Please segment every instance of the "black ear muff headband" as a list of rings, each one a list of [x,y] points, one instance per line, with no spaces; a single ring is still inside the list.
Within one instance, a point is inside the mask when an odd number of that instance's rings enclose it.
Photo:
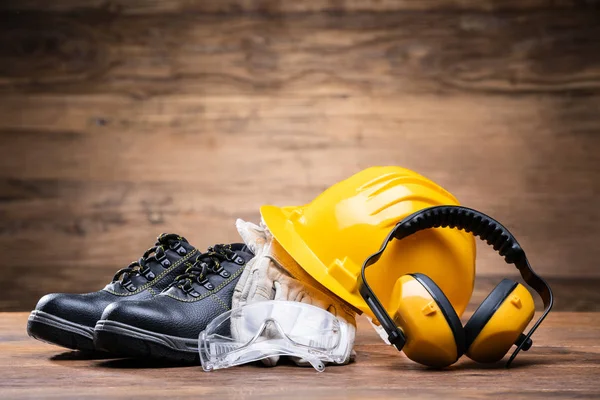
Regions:
[[[506,263],[515,265],[525,282],[539,294],[543,301],[544,312],[524,338],[520,339],[517,347],[507,362],[506,367],[510,365],[522,348],[528,343],[531,336],[545,318],[553,306],[553,295],[551,289],[544,279],[535,273],[531,267],[523,250],[513,235],[502,225],[491,217],[470,208],[459,206],[435,206],[418,211],[406,217],[395,226],[385,239],[379,251],[368,257],[363,264],[359,281],[359,292],[388,335],[388,339],[398,350],[402,349],[406,341],[404,334],[396,325],[370,287],[366,281],[365,270],[380,259],[389,242],[395,239],[399,240],[425,229],[443,227],[455,228],[470,232],[484,240],[505,258]]]

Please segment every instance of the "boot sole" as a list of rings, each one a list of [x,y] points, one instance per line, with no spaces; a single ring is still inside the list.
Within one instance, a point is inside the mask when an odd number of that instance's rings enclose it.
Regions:
[[[95,352],[96,350],[93,341],[93,335],[94,329],[91,327],[75,323],[39,310],[33,310],[28,318],[27,329],[28,336],[49,344],[58,345],[70,349],[88,352]]]
[[[194,339],[178,337],[158,333],[138,328],[133,326],[118,322],[109,320],[101,320],[97,322],[94,331],[94,344],[96,348],[113,353],[117,353],[127,357],[134,357],[159,359],[175,363],[183,363],[188,364],[195,363],[199,363],[198,347],[198,340]]]

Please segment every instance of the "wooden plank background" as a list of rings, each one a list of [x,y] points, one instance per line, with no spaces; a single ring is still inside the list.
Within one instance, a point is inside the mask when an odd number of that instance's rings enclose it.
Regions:
[[[519,239],[537,270],[562,289],[557,303],[564,309],[596,309],[599,300],[596,288],[600,281],[600,15],[597,2],[528,0],[507,2],[463,0],[394,1],[356,0],[269,1],[251,0],[204,1],[174,0],[82,1],[4,0],[0,10],[0,310],[29,310],[43,293],[58,291],[82,292],[100,289],[117,269],[138,258],[162,231],[181,233],[197,246],[238,240],[234,218],[259,220],[258,207],[267,203],[285,205],[305,203],[333,183],[371,165],[398,164],[425,174],[455,194],[465,205],[478,208],[505,223]],[[490,250],[480,245],[476,301],[504,274],[515,274]]]

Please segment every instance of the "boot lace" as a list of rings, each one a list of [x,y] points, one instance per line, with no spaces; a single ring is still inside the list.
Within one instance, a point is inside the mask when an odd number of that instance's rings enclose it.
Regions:
[[[183,241],[187,242],[186,239],[176,234],[170,233],[169,234],[163,233],[158,238],[154,246],[145,251],[140,259],[117,271],[113,278],[112,283],[116,282],[120,280],[122,284],[127,284],[133,276],[141,275],[150,281],[155,277],[148,265],[148,261],[153,260],[159,262],[163,267],[167,268],[172,264],[166,257],[165,251],[168,249],[175,250],[178,254],[182,255],[186,254],[186,250],[179,243]]]
[[[170,286],[177,286],[186,293],[197,294],[192,285],[195,281],[210,291],[215,287],[208,281],[207,277],[212,274],[218,274],[225,278],[229,277],[230,273],[221,266],[220,261],[231,261],[241,265],[245,261],[232,250],[230,245],[219,244],[208,248],[207,252],[201,254],[197,256],[193,264],[186,269],[184,273],[176,277]]]

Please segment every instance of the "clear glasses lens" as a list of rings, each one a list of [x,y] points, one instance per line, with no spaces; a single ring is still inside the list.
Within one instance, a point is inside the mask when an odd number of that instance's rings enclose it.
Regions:
[[[273,356],[289,356],[301,358],[313,365],[317,370],[323,371],[325,362],[342,362],[350,350],[344,337],[347,333],[336,317],[323,309],[303,303],[283,301],[265,301],[252,303],[225,313],[214,319],[200,335],[199,340],[200,359],[204,370],[208,371],[247,363]]]

